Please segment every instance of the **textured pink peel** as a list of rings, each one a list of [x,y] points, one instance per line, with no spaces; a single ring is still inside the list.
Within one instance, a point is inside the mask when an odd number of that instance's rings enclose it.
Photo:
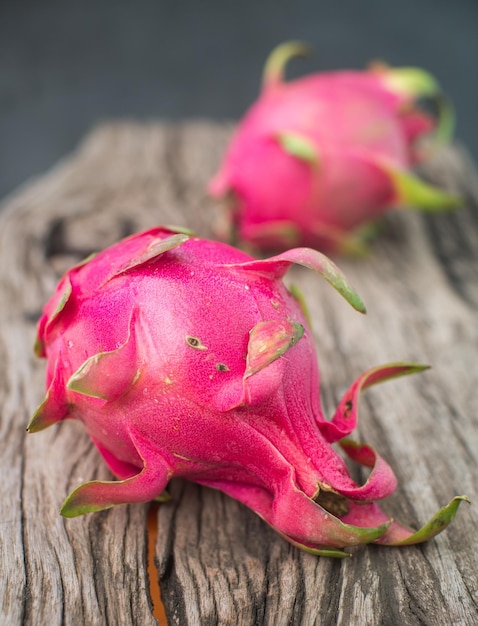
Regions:
[[[48,306],[45,310],[44,314],[40,320],[37,334],[34,346],[34,351],[37,356],[41,357],[45,357],[45,347],[41,338],[46,330],[46,326],[53,324],[65,307],[70,299],[73,290],[69,276],[67,274],[59,284],[53,298],[49,301]]]
[[[60,352],[53,365],[53,375],[49,384],[46,395],[42,403],[38,406],[27,427],[27,431],[31,433],[38,432],[62,420],[68,415],[69,411],[65,390],[65,382],[62,377],[62,358]]]
[[[116,505],[137,502],[148,502],[159,497],[163,492],[171,476],[168,465],[163,461],[155,449],[151,449],[147,443],[138,441],[137,435],[131,433],[131,438],[144,464],[143,469],[137,474],[128,479],[115,481],[93,481],[82,485],[74,490],[63,503],[61,513],[66,517],[73,517],[87,513],[108,509]]]
[[[270,493],[244,485],[219,481],[215,482],[201,481],[203,484],[217,488],[250,507],[285,538],[295,543],[317,548],[329,547],[352,546],[370,543],[381,537],[389,527],[391,520],[383,521],[374,527],[355,526],[345,523],[308,497],[294,485],[292,477],[284,476],[280,489],[273,498]]]
[[[259,322],[250,332],[244,378],[248,378],[267,366],[281,356],[299,340],[304,335],[304,328],[300,323],[287,320],[282,321],[278,320],[267,321]]]
[[[451,520],[461,499],[456,499],[417,534],[391,521],[375,503],[393,492],[397,483],[390,467],[372,447],[346,439],[356,425],[360,392],[375,383],[424,369],[414,363],[394,363],[368,370],[348,389],[331,422],[324,418],[320,404],[319,379],[314,342],[303,308],[281,279],[294,262],[321,274],[356,310],[364,311],[363,302],[337,267],[322,254],[306,248],[292,249],[269,259],[257,260],[236,248],[165,228],[154,228],[114,244],[84,264],[72,268],[60,282],[39,321],[37,342],[47,360],[46,396],[28,426],[32,433],[67,418],[80,420],[117,481],[92,481],[75,489],[63,504],[62,513],[70,517],[130,502],[145,502],[163,497],[169,479],[176,475],[223,491],[251,508],[288,541],[314,554],[341,557],[348,555],[341,548],[375,542],[388,543],[423,541]],[[364,484],[355,483],[341,454],[332,446],[336,441],[353,461],[373,469]]]
[[[456,496],[447,505],[443,507],[417,531],[392,521],[385,533],[375,540],[374,543],[389,546],[401,546],[418,544],[429,540],[441,532],[453,521],[461,502],[470,502],[467,496]],[[376,504],[356,503],[351,503],[349,511],[343,519],[347,524],[373,527],[391,520],[387,516]]]
[[[341,494],[352,500],[371,501],[382,499],[390,495],[395,491],[397,484],[395,476],[389,465],[376,452],[371,446],[348,440],[341,440],[341,446],[350,458],[361,465],[372,468],[372,471],[367,480],[363,485],[353,488],[334,485],[335,489]]]
[[[296,248],[267,259],[255,260],[227,266],[227,267],[256,272],[268,276],[279,278],[283,277],[292,264],[297,264],[313,270],[323,277],[326,281],[342,295],[352,307],[362,313],[366,312],[365,306],[357,292],[353,289],[340,269],[327,257],[318,251],[307,248]]]
[[[404,123],[408,128],[411,137],[415,139],[423,133],[432,131],[436,138],[442,142],[447,142],[452,138],[453,130],[455,125],[453,108],[446,98],[436,80],[428,73],[418,68],[409,67],[397,68],[391,68],[382,63],[371,64],[371,71],[375,72],[385,87],[397,96],[406,112],[403,118]],[[438,107],[438,119],[434,129],[424,115],[416,111],[406,111],[408,103],[415,98],[431,98]]]
[[[292,57],[305,54],[307,47],[299,42],[289,42],[275,49],[266,63],[263,91],[241,121],[229,145],[219,170],[209,184],[209,193],[215,197],[228,197],[227,211],[230,227],[223,230],[256,247],[276,250],[293,245],[309,246],[340,253],[362,254],[367,242],[360,240],[361,226],[381,217],[390,208],[403,205],[431,211],[453,208],[461,202],[458,198],[426,183],[413,175],[412,168],[430,156],[452,134],[453,116],[437,82],[425,71],[415,68],[390,68],[378,63],[366,71],[339,71],[314,74],[288,82],[283,81],[286,64]],[[420,106],[421,98],[431,98],[440,105],[437,118]]]
[[[70,378],[66,385],[68,390],[107,401],[117,400],[132,386],[140,374],[142,368],[135,359],[137,348],[134,338],[134,327],[129,323],[128,334],[124,343],[114,350],[102,352],[89,357]],[[124,363],[122,368],[115,367],[118,362]],[[134,310],[132,310],[132,320],[134,317]]]
[[[180,245],[189,239],[190,235],[183,233],[178,233],[165,238],[152,239],[144,249],[134,258],[129,261],[123,266],[116,271],[116,275],[122,274],[130,270],[135,269],[146,263],[155,259],[160,255]]]
[[[362,391],[375,384],[388,380],[402,376],[420,372],[428,369],[428,366],[415,363],[392,363],[385,365],[369,369],[357,379],[347,391],[341,400],[333,417],[330,421],[322,419],[319,423],[319,427],[322,433],[329,442],[335,442],[351,434],[357,425],[359,401],[360,397]]]

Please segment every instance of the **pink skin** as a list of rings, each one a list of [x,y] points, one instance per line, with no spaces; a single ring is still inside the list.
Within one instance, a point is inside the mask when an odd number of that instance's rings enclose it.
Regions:
[[[403,203],[421,206],[423,198],[398,183],[397,178],[403,176],[409,181],[414,181],[409,168],[420,159],[419,142],[436,129],[436,120],[413,104],[420,93],[391,87],[387,82],[394,71],[381,68],[365,72],[346,71],[315,74],[285,84],[279,76],[267,77],[262,94],[242,120],[230,144],[221,167],[208,186],[212,196],[229,198],[232,226],[240,240],[267,248],[283,247],[287,245],[306,245],[339,252],[357,250],[360,246],[357,228],[379,217],[392,206]],[[302,137],[309,149],[304,153],[283,143],[283,137]],[[441,208],[453,204],[451,198],[436,194],[435,204]]]
[[[313,339],[303,313],[280,279],[294,261],[318,271],[358,310],[364,307],[339,270],[324,256],[309,249],[295,249],[262,262],[224,244],[194,238],[159,227],[124,240],[69,271],[46,306],[39,324],[37,352],[47,358],[47,396],[28,426],[34,432],[63,419],[80,419],[118,481],[88,483],[75,490],[66,501],[62,513],[71,516],[129,502],[145,502],[160,496],[172,476],[180,476],[224,491],[253,509],[290,542],[317,553],[344,556],[338,548],[376,541],[391,543],[417,535],[388,519],[375,504],[356,508],[355,503],[372,503],[393,493],[397,483],[389,466],[372,448],[342,439],[355,429],[360,391],[373,383],[424,369],[413,364],[393,364],[365,372],[345,395],[332,421],[323,417],[318,396],[319,382]],[[374,468],[364,485],[352,481],[344,461],[330,443],[337,441],[356,462]],[[332,492],[332,504],[319,504],[322,492]]]

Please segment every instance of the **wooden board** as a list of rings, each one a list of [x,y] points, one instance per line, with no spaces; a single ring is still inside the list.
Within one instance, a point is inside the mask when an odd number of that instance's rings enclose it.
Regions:
[[[478,470],[478,178],[462,150],[454,148],[442,153],[426,171],[428,177],[465,195],[466,207],[450,215],[430,216],[398,211],[389,217],[369,259],[338,261],[367,304],[368,316],[357,314],[312,272],[294,267],[289,276],[305,292],[313,321],[321,371],[321,393],[326,413],[331,415],[346,387],[365,369],[388,361],[415,360],[433,365],[429,372],[372,388],[363,398],[358,436],[377,446],[396,472],[400,487],[386,505],[387,511],[401,521],[418,526],[455,495],[468,493],[474,504],[462,506],[452,527],[426,545],[398,549],[372,546],[354,550],[354,558],[341,561],[307,555],[290,546],[248,509],[222,494],[181,481],[171,484],[172,502],[159,506],[156,554],[162,597],[170,625],[314,625],[477,624],[478,620],[478,551],[476,542]],[[77,152],[40,179],[27,184],[5,202],[0,213],[0,394],[1,534],[0,623],[12,626],[23,624],[154,624],[147,571],[147,505],[128,506],[71,520],[62,519],[57,512],[66,494],[81,482],[109,474],[80,425],[70,422],[27,437],[25,426],[43,395],[43,364],[32,355],[36,319],[61,273],[84,256],[130,233],[160,223],[187,225],[203,236],[211,236],[211,223],[219,214],[205,193],[205,183],[218,165],[231,127],[199,122],[178,125],[130,123],[107,125],[95,130]]]

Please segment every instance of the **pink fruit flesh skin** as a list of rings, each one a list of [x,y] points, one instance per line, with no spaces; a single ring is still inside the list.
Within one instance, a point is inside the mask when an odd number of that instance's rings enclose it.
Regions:
[[[457,205],[458,199],[415,178],[409,169],[423,158],[422,139],[433,136],[441,123],[416,105],[418,98],[425,95],[439,96],[439,88],[427,73],[411,68],[392,69],[379,66],[366,71],[340,71],[315,74],[286,83],[282,79],[284,65],[291,56],[303,52],[301,45],[283,44],[270,55],[279,59],[272,68],[267,64],[263,92],[239,124],[218,172],[210,182],[209,191],[214,197],[228,197],[231,208],[230,228],[237,230],[238,239],[266,248],[279,248],[288,245],[308,245],[336,252],[356,252],[362,250],[358,228],[379,217],[392,206],[409,205],[428,210],[446,209]]]
[[[415,533],[389,519],[374,502],[393,493],[397,484],[389,465],[369,446],[346,439],[356,426],[360,390],[378,382],[425,369],[413,363],[391,364],[367,371],[349,388],[331,421],[324,419],[319,400],[319,377],[312,334],[300,307],[280,279],[294,262],[318,271],[358,310],[364,311],[362,302],[335,265],[320,253],[307,249],[294,249],[269,259],[257,260],[230,246],[164,228],[155,228],[122,241],[66,273],[46,307],[38,326],[37,353],[47,359],[47,394],[28,427],[32,433],[63,419],[80,420],[118,481],[94,481],[78,487],[66,500],[62,511],[67,517],[105,509],[117,504],[149,501],[160,496],[174,475],[219,489],[249,506],[291,543],[316,554],[344,557],[343,547],[372,542],[387,544],[425,540],[450,523],[463,496],[454,499],[423,529]],[[347,455],[373,470],[363,485],[354,483],[343,460],[331,444],[338,441]]]

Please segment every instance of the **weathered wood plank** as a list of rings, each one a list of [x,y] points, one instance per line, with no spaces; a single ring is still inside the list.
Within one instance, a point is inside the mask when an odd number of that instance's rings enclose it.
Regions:
[[[0,620],[7,624],[153,624],[146,571],[146,507],[134,505],[65,522],[57,513],[64,496],[80,482],[108,474],[80,425],[69,423],[27,438],[24,427],[43,393],[43,364],[35,360],[31,352],[35,322],[59,275],[74,262],[124,235],[160,222],[187,225],[206,237],[217,212],[205,196],[204,184],[218,163],[230,128],[193,122],[179,126],[121,124],[102,127],[91,136],[76,155],[8,200],[0,214],[0,400],[1,528]],[[305,292],[312,315],[322,374],[322,396],[329,415],[353,378],[372,365],[403,359],[429,362],[431,372],[371,389],[364,397],[359,435],[378,447],[396,471],[401,485],[387,508],[397,518],[418,525],[455,494],[466,493],[477,502],[478,460],[478,199],[476,174],[456,148],[443,155],[427,173],[466,194],[468,207],[452,215],[424,217],[412,214],[393,214],[371,259],[339,262],[369,306],[366,318],[355,313],[311,272],[293,270],[290,277]],[[249,510],[219,493],[179,481],[172,485],[173,502],[160,507],[157,552],[161,587],[170,625],[228,624],[475,624],[478,619],[476,505],[460,512],[451,529],[425,546],[398,549],[366,547],[345,562],[313,557],[290,547]]]

